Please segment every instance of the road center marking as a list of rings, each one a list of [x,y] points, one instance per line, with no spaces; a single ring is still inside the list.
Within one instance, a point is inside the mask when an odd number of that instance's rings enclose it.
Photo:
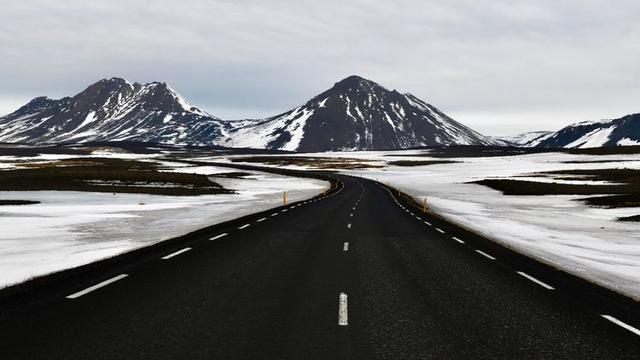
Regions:
[[[341,326],[347,326],[348,324],[348,305],[347,300],[348,302],[347,294],[343,293],[339,293],[339,302],[338,321],[338,325]]]
[[[347,252],[349,249],[349,243],[347,242],[345,242],[343,246],[343,251]]]
[[[601,315],[602,317],[619,326],[634,333],[635,334],[640,336],[640,330],[634,327],[623,322],[612,316],[608,315]]]
[[[476,252],[485,257],[492,260],[496,260],[496,258],[480,250],[475,250]]]
[[[68,299],[74,299],[87,294],[100,288],[122,279],[128,276],[128,274],[121,274],[112,278],[99,283],[83,290],[65,297]]]
[[[466,243],[462,240],[456,237],[452,237],[452,239],[462,244]]]
[[[539,285],[549,290],[553,290],[555,289],[551,286],[521,271],[517,271],[518,274]]]
[[[223,237],[228,235],[228,233],[225,233],[218,235],[209,239],[210,240],[216,240]]]
[[[165,260],[170,259],[176,256],[186,252],[192,249],[193,248],[187,247],[180,250],[165,256],[161,258],[161,259]]]

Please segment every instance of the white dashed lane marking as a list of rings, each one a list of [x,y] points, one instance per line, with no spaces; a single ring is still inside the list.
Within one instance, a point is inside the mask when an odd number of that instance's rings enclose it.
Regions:
[[[521,271],[517,271],[518,274],[535,283],[549,290],[553,290],[555,289],[551,286]]]
[[[180,250],[165,256],[160,259],[166,260],[170,259],[176,256],[191,250],[193,248],[187,247]]]
[[[477,253],[487,258],[492,260],[496,260],[496,258],[480,250],[475,250]]]
[[[340,326],[347,326],[348,324],[348,299],[347,294],[343,293],[340,293],[339,296],[338,322],[339,327]]]
[[[630,331],[635,334],[640,336],[640,330],[630,325],[623,322],[612,316],[608,315],[601,315],[602,317],[615,324],[625,329]]]
[[[121,274],[112,278],[99,283],[83,290],[70,295],[66,296],[67,299],[74,299],[87,294],[96,290],[100,288],[108,285],[124,278],[128,276],[128,274]]]
[[[439,228],[436,228],[437,231],[441,233],[445,233],[445,231]]]
[[[451,238],[459,243],[463,244],[466,243],[462,240],[456,237],[453,237]]]
[[[228,233],[225,233],[218,235],[211,238],[208,240],[215,240],[219,239],[228,235]]]
[[[343,251],[347,252],[349,249],[349,243],[347,242],[345,242],[343,246]]]
[[[240,229],[244,229],[250,226],[250,224],[247,224],[243,225],[237,228]]]

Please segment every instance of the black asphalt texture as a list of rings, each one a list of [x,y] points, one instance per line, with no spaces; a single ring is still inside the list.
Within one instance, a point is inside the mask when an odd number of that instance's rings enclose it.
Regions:
[[[640,359],[640,336],[600,316],[606,314],[638,329],[637,304],[514,253],[422,210],[397,193],[375,182],[339,175],[340,187],[331,194],[216,226],[140,253],[90,269],[84,274],[55,278],[46,284],[12,294],[0,300],[0,359],[442,359]],[[122,274],[129,275],[77,298],[69,296]],[[343,326],[339,324],[340,293],[348,297],[342,313]],[[549,289],[517,273],[522,271],[554,289]],[[186,251],[167,259],[161,258],[189,247]],[[212,241],[208,239],[222,234],[229,234]]]

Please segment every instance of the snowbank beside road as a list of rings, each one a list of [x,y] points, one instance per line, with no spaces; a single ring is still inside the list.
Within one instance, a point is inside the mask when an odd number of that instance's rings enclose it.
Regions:
[[[326,190],[330,184],[321,180],[291,177],[251,171],[246,179],[233,179],[215,178],[216,182],[230,189],[237,190],[236,194],[192,196],[163,196],[140,194],[122,194],[58,191],[0,192],[0,200],[33,200],[41,202],[34,205],[0,206],[0,287],[21,282],[33,277],[82,265],[185,234],[204,227],[282,205],[282,191],[286,191],[289,201],[296,201],[312,197]],[[210,166],[206,167],[179,166],[172,171],[194,172],[201,174],[214,174],[235,171],[231,169]]]
[[[386,183],[411,195],[421,202],[426,195],[431,210],[453,221],[468,227],[517,251],[603,286],[640,300],[640,222],[618,222],[616,218],[640,214],[640,208],[596,208],[575,200],[586,196],[553,195],[535,196],[507,196],[488,187],[470,182],[486,179],[511,179],[584,185],[601,185],[607,182],[589,179],[571,180],[532,175],[532,173],[576,169],[606,169],[617,168],[640,169],[640,154],[610,155],[581,155],[562,153],[546,153],[523,155],[484,157],[429,157],[429,151],[407,150],[403,151],[386,151],[298,154],[293,156],[323,157],[358,159],[364,164],[371,164],[372,168],[352,170],[334,169],[346,175],[359,176]],[[451,163],[412,166],[396,166],[390,164],[400,160],[408,162],[447,160]],[[303,169],[308,167],[293,164],[285,167]]]
[[[615,160],[610,163],[572,163],[578,161],[594,160],[591,156],[550,153],[544,154],[479,158],[456,158],[457,163],[410,167],[390,166],[377,170],[350,172],[345,173],[364,177],[385,182],[415,197],[419,201],[426,196],[431,210],[453,221],[464,225],[496,241],[539,260],[606,287],[640,300],[640,224],[636,222],[618,222],[616,218],[640,214],[640,208],[595,208],[575,200],[586,196],[558,195],[530,196],[505,196],[500,192],[481,185],[468,183],[487,178],[508,178],[525,179],[518,176],[537,172],[572,169],[640,168],[640,156],[597,156],[598,160]],[[537,180],[548,182],[544,177]],[[594,185],[602,182],[593,180]]]

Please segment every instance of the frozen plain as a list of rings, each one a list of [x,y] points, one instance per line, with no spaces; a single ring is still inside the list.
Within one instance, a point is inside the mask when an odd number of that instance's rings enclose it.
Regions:
[[[11,200],[37,200],[40,204],[22,206],[0,206],[0,288],[50,273],[83,265],[188,233],[201,228],[279,206],[282,202],[282,192],[286,190],[289,201],[296,201],[312,197],[328,188],[328,183],[320,180],[295,178],[259,172],[251,172],[249,176],[239,179],[214,178],[214,181],[229,189],[237,190],[235,194],[204,195],[198,196],[164,196],[140,194],[120,194],[64,191],[0,191],[0,199]],[[234,170],[212,166],[185,166],[177,163],[163,162],[165,166],[174,166],[166,170],[204,174],[228,173]]]

